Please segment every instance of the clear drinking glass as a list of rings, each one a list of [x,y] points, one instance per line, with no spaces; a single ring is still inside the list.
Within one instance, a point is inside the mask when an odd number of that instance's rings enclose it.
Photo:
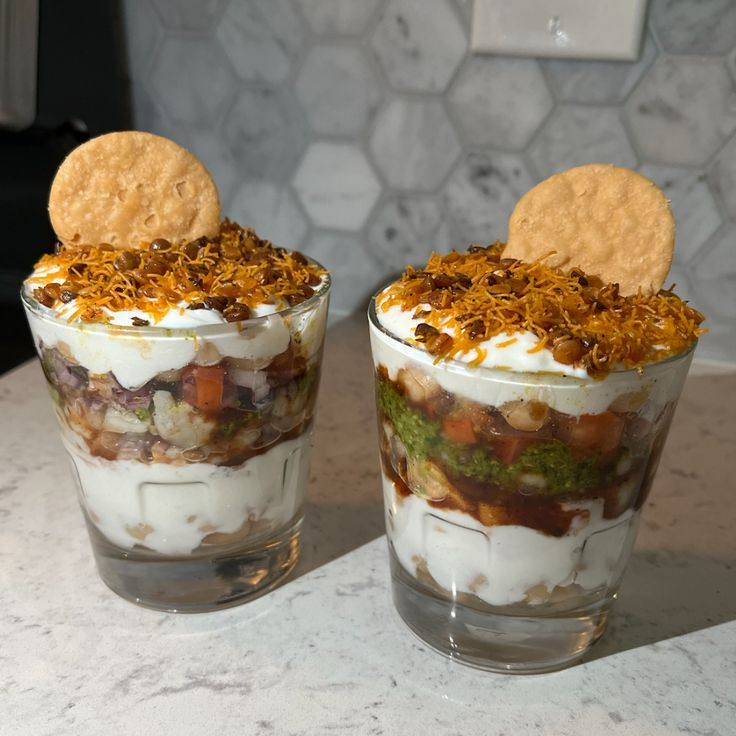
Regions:
[[[639,370],[613,372],[600,381],[545,374],[521,373],[476,367],[452,360],[435,362],[433,356],[386,331],[378,322],[373,301],[369,311],[372,352],[375,365],[381,463],[394,604],[409,628],[435,650],[472,666],[500,672],[537,673],[559,669],[579,659],[602,634],[635,539],[641,509],[649,491],[692,355],[694,349]]]
[[[152,608],[173,611],[206,611],[241,603],[274,587],[295,566],[298,556],[303,500],[308,478],[312,428],[326,322],[330,282],[328,278],[311,298],[286,310],[240,322],[181,329],[66,322],[23,291],[22,299],[59,421],[62,439],[70,459],[99,572],[105,584],[124,598]]]

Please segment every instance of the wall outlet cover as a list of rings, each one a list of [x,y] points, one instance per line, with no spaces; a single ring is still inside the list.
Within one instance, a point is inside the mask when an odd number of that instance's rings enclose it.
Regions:
[[[530,0],[474,0],[471,37],[472,52],[522,56],[633,61],[639,56],[646,12],[646,0]]]

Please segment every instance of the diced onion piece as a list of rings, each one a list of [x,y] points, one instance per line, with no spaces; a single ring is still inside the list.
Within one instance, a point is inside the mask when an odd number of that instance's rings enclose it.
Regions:
[[[204,417],[198,413],[189,405],[185,401],[177,402],[169,392],[163,391],[157,391],[153,393],[154,412],[153,416],[156,429],[162,438],[182,449],[189,449],[206,444],[215,428],[215,422]]]
[[[113,406],[108,406],[103,422],[103,429],[114,432],[123,433],[143,433],[148,431],[150,422],[139,418],[135,413],[119,409]]]

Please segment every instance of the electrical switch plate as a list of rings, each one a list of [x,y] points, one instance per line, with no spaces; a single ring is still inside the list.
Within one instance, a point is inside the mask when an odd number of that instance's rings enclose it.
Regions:
[[[646,0],[475,0],[472,21],[471,48],[473,52],[506,55],[608,60],[636,60],[639,54],[646,10]]]

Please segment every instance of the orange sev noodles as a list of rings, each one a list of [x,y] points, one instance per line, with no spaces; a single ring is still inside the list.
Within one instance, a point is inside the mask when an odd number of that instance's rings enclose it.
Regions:
[[[476,350],[472,365],[482,362],[478,344],[497,335],[528,331],[540,340],[529,353],[548,348],[565,363],[584,367],[592,376],[602,376],[615,368],[638,368],[688,349],[705,330],[699,328],[704,316],[668,289],[652,295],[619,296],[617,284],[606,284],[575,269],[566,272],[543,264],[543,259],[529,263],[503,258],[503,244],[496,243],[486,248],[474,245],[465,253],[433,254],[424,268],[419,271],[410,266],[378,299],[378,308],[384,311],[398,305],[403,311],[415,310],[414,316],[433,328],[448,330],[453,339],[442,343],[439,357],[447,359]],[[516,341],[511,337],[495,346],[501,348]],[[428,340],[427,349],[433,353]]]
[[[139,249],[115,249],[107,245],[67,247],[63,245],[57,253],[42,256],[26,283],[34,288],[34,296],[43,298],[42,287],[51,283],[60,283],[60,290],[73,294],[71,309],[64,314],[69,321],[108,322],[111,317],[104,311],[141,310],[157,322],[172,307],[183,303],[210,308],[208,299],[219,298],[218,304],[239,304],[249,308],[280,300],[288,304],[295,304],[309,297],[325,272],[305,259],[301,254],[274,247],[271,243],[258,237],[254,231],[225,220],[215,238],[165,245],[163,250]],[[45,305],[58,308],[64,300],[46,298]]]

